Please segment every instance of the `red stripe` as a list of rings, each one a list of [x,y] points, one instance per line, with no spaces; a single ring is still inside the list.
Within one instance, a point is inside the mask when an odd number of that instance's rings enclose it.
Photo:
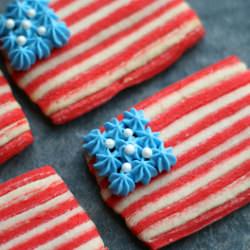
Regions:
[[[7,85],[7,81],[6,80],[2,74],[1,72],[0,74],[0,86],[4,86]]]
[[[4,221],[12,217],[29,210],[32,209],[49,201],[66,192],[67,192],[67,188],[63,182],[57,183],[59,182],[52,184],[47,188],[44,190],[40,191],[41,187],[32,190],[27,194],[31,193],[33,195],[27,199],[20,200],[19,202],[13,204],[7,207],[1,210],[0,211],[0,221]],[[25,198],[26,194],[22,194]]]
[[[122,7],[112,13],[108,16],[88,27],[84,28],[78,33],[71,37],[69,43],[65,46],[59,50],[54,50],[49,58],[38,62],[28,71],[24,72],[15,72],[14,77],[18,82],[23,77],[42,65],[50,62],[54,58],[69,51],[70,50],[86,41],[100,32],[125,18],[130,15],[131,15],[139,9],[143,8],[148,0],[142,0],[137,3],[131,2],[128,6]],[[39,76],[33,80],[31,84],[39,83],[44,82],[44,74]],[[60,70],[63,64],[59,64],[59,65],[53,68],[54,73],[59,68]],[[102,4],[105,8],[105,2],[97,1],[100,8]],[[154,0],[150,0],[151,3]],[[51,73],[50,76],[54,76]],[[45,72],[50,73],[51,71]]]
[[[240,61],[238,57],[234,56],[231,56],[224,59],[197,72],[173,84],[167,87],[150,97],[136,105],[137,110],[138,109],[144,109],[157,102],[161,99],[166,97],[174,92],[175,92],[191,84],[195,81],[199,80],[208,75],[212,75],[218,71],[224,68],[226,68],[237,64],[241,62]]]
[[[5,162],[14,156],[18,154],[31,144],[32,144],[33,140],[33,137],[31,132],[29,131],[22,134],[0,148],[0,164],[4,163]]]
[[[235,155],[237,153],[241,150],[241,146],[245,147],[249,145],[250,139],[247,139],[234,147],[224,152],[220,155],[212,159],[201,165],[195,169],[189,172],[177,179],[173,181],[168,183],[164,186],[153,192],[149,195],[147,195],[142,198],[141,198],[129,206],[122,212],[122,216],[125,218],[130,216],[136,213],[137,212],[146,204],[156,201],[162,197],[174,191],[182,186],[183,186],[197,178],[207,173],[207,172],[215,167],[215,163],[218,164],[231,157],[231,155]]]
[[[235,136],[245,129],[248,128],[250,121],[250,117],[249,117],[239,121],[223,132],[224,133],[217,134],[211,138],[208,142],[207,147],[201,148],[197,150],[192,150],[195,152],[192,154],[190,154],[190,159],[186,153],[184,156],[179,157],[177,164],[174,167],[171,171],[175,171],[180,168],[182,168],[186,164],[206,153],[215,147],[219,146],[225,142],[230,138]],[[109,206],[113,208],[121,201],[123,200],[123,198],[113,195],[106,201]],[[145,199],[150,200],[152,194],[149,194],[140,199],[133,203],[127,208],[128,210],[136,208],[137,204],[143,203]],[[166,175],[166,173],[163,173],[163,174],[156,177],[152,180],[152,182],[156,181],[159,177],[160,179],[162,175]],[[135,188],[138,189],[143,189],[144,187],[143,185],[139,185]]]
[[[2,116],[0,116],[0,130],[18,121],[19,120],[21,120],[25,118],[23,111],[19,108],[18,108],[14,109],[14,110],[7,113]]]
[[[161,54],[161,56],[155,58],[149,63],[129,74],[117,81],[113,83],[109,86],[99,91],[94,94],[84,98],[76,103],[73,104],[62,110],[57,112],[51,116],[52,121],[56,124],[62,124],[71,120],[99,106],[107,101],[122,90],[133,85],[138,84],[143,81],[157,74],[163,70],[167,68],[180,58],[184,52],[195,44],[202,38],[204,34],[204,30],[202,28],[191,33],[177,45],[175,45],[168,50]]]
[[[99,234],[95,227],[92,229],[88,231],[89,232],[84,233],[76,238],[72,239],[73,240],[69,242],[60,246],[57,250],[63,250],[67,249],[68,250],[72,250],[78,247],[88,243],[88,241],[89,241],[95,238],[99,237]]]
[[[250,81],[250,71],[238,75],[228,80],[219,82],[214,86],[205,88],[189,97],[186,97],[183,101],[176,103],[178,104],[172,105],[165,113],[164,111],[150,122],[149,126],[155,131],[159,131],[163,129],[175,121],[197,109],[204,106],[209,103],[210,103],[223,96],[243,86],[248,84]]]
[[[88,216],[85,213],[81,212],[71,217],[65,222],[58,225],[52,228],[41,234],[37,234],[37,235],[21,244],[17,245],[16,246],[12,248],[12,250],[29,249],[34,249],[39,246],[48,242],[58,237],[79,225],[83,224],[89,220]]]
[[[249,165],[250,161],[247,161],[222,176],[211,182],[194,192],[188,196],[176,202],[157,211],[143,219],[138,222],[132,229],[136,234],[138,234],[147,228],[156,223],[178,212],[179,213],[185,208],[194,204],[197,203],[215,192],[219,191],[221,189],[249,172]],[[213,169],[220,167],[220,164],[243,151],[245,149],[249,147],[250,143],[250,138],[239,145],[216,158],[214,161],[207,163],[197,169],[193,171],[169,185],[169,191],[164,193],[162,192],[159,196],[159,193],[152,197],[152,200],[148,202],[146,201],[144,202],[143,206],[150,204],[153,206],[153,201],[156,201],[166,194],[171,192],[173,189],[173,193],[177,189],[184,186],[193,181],[206,174]],[[140,213],[140,207],[138,207],[136,212]],[[124,216],[131,216],[129,213]]]
[[[119,32],[85,52],[79,54],[73,58],[69,60],[65,61],[54,69],[47,72],[33,81],[29,85],[25,90],[28,94],[32,94],[38,87],[46,83],[46,81],[63,72],[75,65],[86,60],[91,57],[109,47],[116,42],[134,32],[156,18],[157,16],[169,11],[172,8],[179,4],[180,1],[176,1],[178,2],[170,5],[168,4],[162,8],[157,11],[146,17],[142,20],[131,27],[126,29]],[[153,37],[148,35],[135,44],[126,49],[118,55],[113,55],[107,60],[97,65],[86,72],[78,73],[80,74],[76,77],[81,79],[81,81],[76,81],[76,79],[68,81],[66,86],[62,86],[58,88],[60,90],[51,91],[47,98],[49,99],[53,93],[57,98],[62,95],[62,92],[71,90],[78,87],[82,85],[86,85],[88,81],[96,78],[98,76],[113,69],[117,64],[118,62],[125,61],[133,55],[138,52],[138,45],[140,49],[144,47],[153,41],[157,38],[154,33]],[[159,36],[160,37],[168,32],[169,27],[165,27],[165,29],[156,29],[160,31]],[[183,23],[183,19],[181,19],[176,23],[172,24],[170,31],[180,24]],[[117,17],[118,12],[116,12],[116,17],[121,18],[119,14]],[[127,14],[131,12],[129,6]],[[108,62],[112,59],[112,63]],[[84,76],[84,82],[82,80]],[[54,95],[52,99],[55,99]]]
[[[0,105],[7,103],[5,102],[14,101],[15,100],[10,90],[9,92],[2,95],[0,95]],[[1,106],[0,108],[1,110]]]
[[[219,220],[233,212],[238,209],[250,203],[250,188],[240,194],[236,197],[227,202],[222,205],[208,211],[208,212],[204,213],[200,216],[188,222],[181,226],[163,234],[155,238],[152,242],[147,244],[153,249],[158,249],[169,244],[198,231],[207,226]]]
[[[55,170],[51,167],[49,166],[45,166],[31,171],[27,173],[21,175],[4,183],[0,184],[0,197],[14,190],[27,184],[31,182],[45,178],[51,175],[55,174]]]
[[[67,211],[74,209],[74,208],[78,207],[78,204],[75,199],[74,200],[72,195],[72,198],[64,202],[63,202],[55,207],[43,211],[37,215],[33,217],[23,221],[19,224],[18,224],[7,230],[5,230],[1,233],[0,234],[0,244],[2,244],[11,240],[19,236],[20,235],[24,234],[29,231],[38,226],[41,224],[48,222],[52,218],[59,216],[63,214]]]

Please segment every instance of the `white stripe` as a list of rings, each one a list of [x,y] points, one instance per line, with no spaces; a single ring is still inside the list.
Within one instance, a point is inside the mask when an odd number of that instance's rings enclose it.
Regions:
[[[212,87],[216,85],[220,82],[228,79],[241,73],[242,72],[246,71],[247,68],[245,64],[238,62],[232,65],[226,66],[216,71],[212,71],[208,74],[192,82],[179,90],[172,93],[161,99],[155,103],[145,108],[144,111],[146,117],[151,120],[162,113],[165,112],[176,104],[180,102],[185,98],[189,97],[202,90],[206,88]]]
[[[156,29],[179,14],[188,9],[187,5],[183,3],[169,11],[156,18],[147,24],[130,34],[122,38],[118,41],[110,45],[104,49],[100,52],[95,54],[89,58],[78,63],[73,65],[69,69],[65,70],[54,77],[49,79],[36,89],[31,95],[32,100],[36,101],[41,98],[47,93],[57,87],[62,85],[76,76],[81,72],[85,72],[96,65],[101,63],[109,59],[113,56],[124,51],[128,47],[133,44],[137,42],[146,35],[152,31]],[[144,61],[139,63],[143,65],[147,62]],[[156,57],[153,54],[152,58]]]
[[[6,144],[17,137],[25,132],[30,130],[29,124],[27,122],[25,118],[24,121],[26,122],[19,125],[16,125],[21,122],[19,121],[14,123],[7,127],[6,127],[0,131],[0,147]]]
[[[66,201],[72,200],[73,198],[72,194],[68,191],[47,201],[44,203],[31,208],[6,220],[5,220],[1,222],[0,220],[0,228],[4,231],[9,229],[12,227],[16,227],[22,224],[23,223],[28,222],[38,215],[47,211],[48,215],[49,214],[49,210],[54,208]],[[34,194],[39,196],[39,193]]]
[[[142,220],[158,211],[166,208],[170,206],[176,202],[180,201],[195,192],[196,192],[215,180],[220,178],[234,169],[244,162],[249,159],[250,152],[250,148],[245,150],[222,162],[217,164],[215,163],[212,169],[201,176],[196,178],[192,181],[185,183],[180,187],[152,202],[147,203],[144,207],[139,207],[141,208],[128,218],[126,220],[130,227],[134,226]]]
[[[98,236],[94,238],[80,246],[74,249],[75,250],[99,250],[103,248],[104,246],[104,244],[102,240],[99,236]]]
[[[68,4],[64,7],[57,11],[56,13],[60,19],[64,19],[68,16],[72,15],[73,14],[79,10],[85,7],[94,1],[92,0],[74,0],[69,4]]]
[[[98,33],[92,37],[88,40],[83,42],[77,46],[75,46],[70,50],[60,54],[56,57],[52,58],[45,62],[40,64],[37,68],[35,67],[31,72],[26,74],[20,81],[19,85],[23,88],[29,85],[34,79],[68,60],[69,60],[95,46],[101,43],[108,38],[132,26],[137,23],[144,18],[160,8],[167,1],[155,1],[154,3],[139,11],[134,14],[107,28]],[[101,8],[100,12],[99,14],[99,10],[96,15],[100,18],[102,10]],[[121,1],[114,1],[117,2],[123,2]]]
[[[63,181],[55,174],[49,176],[32,182],[17,188],[14,190],[2,196],[0,196],[0,209],[2,209],[19,202],[22,200],[27,199],[32,196],[37,194],[38,191],[41,192],[46,189],[50,186],[54,184],[57,184]]]
[[[0,86],[0,95],[1,95],[11,92],[10,88],[7,84],[6,86]]]
[[[214,208],[218,207],[231,200],[237,197],[241,193],[249,189],[250,187],[250,178],[245,176],[234,182],[220,191],[197,203],[185,209],[181,212],[179,212],[169,217],[165,218],[159,222],[145,229],[139,236],[141,238],[145,240],[146,242],[151,241],[154,237],[178,227],[192,220]]]
[[[250,94],[250,84],[247,84],[242,87],[237,89],[234,91],[230,92],[230,93],[220,97],[209,103],[205,105],[200,108],[196,109],[190,113],[183,116],[179,119],[176,120],[168,126],[162,130],[161,131],[161,137],[164,142],[167,138],[168,140],[176,135],[181,133],[183,130],[191,127],[196,123],[204,119],[208,116],[225,108],[229,105],[237,101],[242,99],[248,95]]]
[[[144,51],[141,51],[139,55],[137,55],[133,58],[131,60],[127,61],[125,65],[121,65],[116,69],[112,72],[110,72],[100,78],[77,90],[73,93],[62,97],[54,102],[49,106],[45,112],[48,116],[82,99],[87,96],[91,95],[115,82],[117,80],[140,67],[144,65],[156,57],[160,55],[169,48],[181,41],[188,34],[196,28],[200,26],[199,20],[195,19],[188,22],[163,38],[159,40]]]
[[[63,234],[56,238],[38,247],[36,247],[36,250],[54,250],[63,245],[73,240],[94,228],[96,228],[95,227],[92,221],[90,221],[90,220],[86,222],[80,225],[79,225],[72,229],[67,231]]]
[[[215,158],[224,152],[235,146],[239,144],[247,138],[250,138],[250,128],[247,128],[236,135],[230,138],[223,143],[214,148],[191,161],[184,165],[182,167],[172,171],[171,173],[163,175],[158,178],[154,180],[148,185],[141,189],[137,189],[132,193],[128,196],[122,199],[114,208],[116,212],[120,213],[128,207],[138,200],[142,199],[144,196],[149,195],[155,191],[165,186],[197,168],[201,165]],[[102,193],[105,201],[110,195],[110,190],[105,189]]]
[[[16,109],[20,109],[20,107],[16,101],[14,99],[13,101],[9,101],[1,105],[0,106],[0,116],[2,116]]]
[[[5,243],[0,246],[0,250],[7,250],[15,247],[18,245],[26,242],[34,237],[38,236],[40,234],[45,233],[55,227],[71,219],[71,217],[72,217],[80,213],[82,213],[82,211],[81,207],[78,207],[65,213],[51,220],[50,221],[40,225],[29,231]]]
[[[250,106],[247,106],[234,114],[223,119],[218,122],[194,135],[175,147],[174,146],[174,151],[177,156],[178,157],[183,154],[192,149],[192,145],[194,147],[199,147],[199,144],[204,143],[210,138],[215,135],[221,132],[230,127],[235,123],[244,118],[250,116]]]

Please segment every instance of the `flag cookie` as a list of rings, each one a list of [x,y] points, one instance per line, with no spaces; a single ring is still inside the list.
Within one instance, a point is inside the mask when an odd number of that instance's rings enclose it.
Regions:
[[[18,250],[22,249],[51,250],[59,249],[66,250],[74,249],[89,250],[107,250],[95,226],[86,213],[80,206],[63,181],[51,167],[45,166],[22,175],[0,185],[0,250]]]
[[[38,104],[44,114],[50,118],[55,124],[63,124],[93,109],[107,101],[123,89],[141,82],[151,77],[165,69],[175,62],[187,49],[195,45],[204,36],[204,29],[194,10],[183,0],[163,0],[159,1],[149,0],[134,1],[130,0],[121,1],[105,0],[52,0],[49,5],[55,12],[59,19],[66,23],[71,35],[68,44],[62,48],[53,50],[52,54],[46,59],[39,61],[27,71],[19,72],[9,69],[19,87],[23,89],[34,103]]]
[[[114,119],[106,124],[99,134],[95,145],[90,143],[95,137],[89,138],[90,134],[85,137],[84,146],[88,153],[87,159],[90,169],[96,177],[101,190],[102,197],[107,204],[125,220],[128,227],[135,235],[152,249],[158,249],[195,232],[220,219],[250,202],[250,74],[245,65],[236,57],[232,56],[184,79],[170,86],[135,106],[135,110],[143,111],[145,119],[149,121],[148,125],[154,133],[159,132],[158,138],[164,142],[164,148],[171,147],[177,162],[169,170],[171,154],[163,164],[166,170],[155,176],[147,183],[138,184],[124,195],[119,195],[112,190],[124,190],[130,188],[131,182],[127,181],[130,177],[133,181],[154,172],[144,166],[152,165],[151,161],[158,157],[153,150],[148,154],[142,155],[145,159],[139,159],[142,166],[138,172],[138,163],[133,160],[128,159],[130,166],[124,170],[122,165],[115,162],[113,158],[120,160],[121,156],[105,158],[106,162],[100,161],[100,153],[97,158],[97,153],[103,143],[110,151],[110,155],[116,152],[118,140],[113,139],[114,143],[107,141],[107,137],[116,138],[118,133],[127,134],[126,129],[132,125],[125,121],[125,126],[121,127],[119,122],[115,123]],[[108,166],[117,166],[117,172],[126,175],[118,180],[108,179],[104,174]],[[162,169],[161,165],[163,160],[154,163],[155,168]],[[127,118],[126,111],[123,116],[118,117],[120,122]],[[148,136],[148,141],[154,141],[152,136]],[[136,159],[137,145],[133,152]],[[135,137],[139,135],[134,129]],[[142,124],[144,118],[140,117]],[[113,123],[112,127],[106,125]],[[130,131],[129,136],[134,136]],[[125,157],[125,150],[122,157]],[[108,131],[112,130],[112,134]]]
[[[29,145],[33,142],[33,137],[27,120],[21,108],[17,102],[12,94],[11,90],[6,80],[0,72],[0,165],[6,161],[23,150]]]

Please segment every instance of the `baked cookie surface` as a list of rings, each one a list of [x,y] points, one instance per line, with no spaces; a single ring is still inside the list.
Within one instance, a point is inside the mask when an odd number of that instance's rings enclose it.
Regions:
[[[230,57],[180,81],[163,90],[135,106],[139,110],[143,110],[146,118],[150,119],[150,127],[154,131],[160,132],[160,138],[165,142],[165,146],[172,146],[177,159],[177,163],[170,172],[162,174],[156,177],[146,186],[142,185],[138,186],[132,193],[125,197],[120,197],[112,194],[108,188],[107,178],[99,177],[93,169],[94,158],[88,159],[90,169],[96,175],[103,199],[112,209],[123,217],[132,232],[152,249],[158,249],[193,233],[218,220],[250,202],[250,164],[249,160],[250,150],[250,73],[247,69],[245,64],[235,57]]]
[[[31,69],[25,72],[11,72],[16,82],[27,94],[34,103],[38,104],[44,114],[51,118],[54,123],[61,124],[73,119],[91,110],[105,102],[122,90],[130,86],[140,83],[165,69],[175,62],[186,50],[196,44],[204,36],[204,29],[197,15],[186,2],[179,0],[168,0],[156,1],[150,0],[134,1],[128,0],[124,1],[102,0],[93,1],[71,0],[52,0],[51,5],[60,19],[67,23],[72,36],[66,46],[53,52],[49,58],[36,63]]]
[[[0,165],[6,161],[22,151],[29,145],[33,142],[33,137],[27,120],[21,108],[15,99],[7,82],[0,71]]]
[[[89,250],[107,250],[95,226],[86,213],[80,206],[61,178],[57,174],[54,169],[49,166],[47,166],[34,170],[15,178],[0,185],[0,249],[5,250],[14,249],[18,250],[22,249],[51,250],[59,249],[66,250],[74,249]]]

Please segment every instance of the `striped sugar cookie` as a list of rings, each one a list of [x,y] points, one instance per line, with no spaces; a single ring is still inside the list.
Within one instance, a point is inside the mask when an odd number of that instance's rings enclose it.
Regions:
[[[51,6],[59,17],[66,22],[72,35],[68,44],[64,47],[54,51],[48,59],[37,62],[30,70],[23,72],[11,72],[19,87],[23,89],[34,103],[38,104],[45,115],[49,117],[56,124],[63,124],[91,110],[105,102],[122,90],[128,87],[139,83],[153,76],[171,65],[189,48],[196,44],[204,36],[204,29],[198,17],[188,4],[182,0],[143,0],[139,1],[127,0],[122,1],[104,0],[51,0]]]
[[[0,165],[6,161],[23,150],[29,145],[33,142],[33,137],[27,120],[21,108],[13,96],[10,88],[6,80],[0,72]]]
[[[239,59],[232,56],[184,79],[163,90],[135,106],[136,110],[143,110],[146,118],[150,119],[150,126],[153,131],[160,131],[160,137],[167,146],[172,146],[177,159],[177,163],[170,172],[161,174],[151,180],[148,186],[139,185],[132,193],[125,197],[120,197],[110,194],[106,178],[97,177],[103,199],[112,209],[123,217],[132,232],[152,249],[158,249],[193,233],[218,220],[250,202],[250,72]],[[93,158],[88,160],[91,171],[95,160]]]
[[[108,250],[104,246],[103,242],[95,226],[86,213],[80,206],[61,178],[57,174],[52,167],[47,166],[29,172],[0,185],[0,249],[3,250],[23,250],[28,249],[45,250],[68,250],[72,249],[91,250]]]

